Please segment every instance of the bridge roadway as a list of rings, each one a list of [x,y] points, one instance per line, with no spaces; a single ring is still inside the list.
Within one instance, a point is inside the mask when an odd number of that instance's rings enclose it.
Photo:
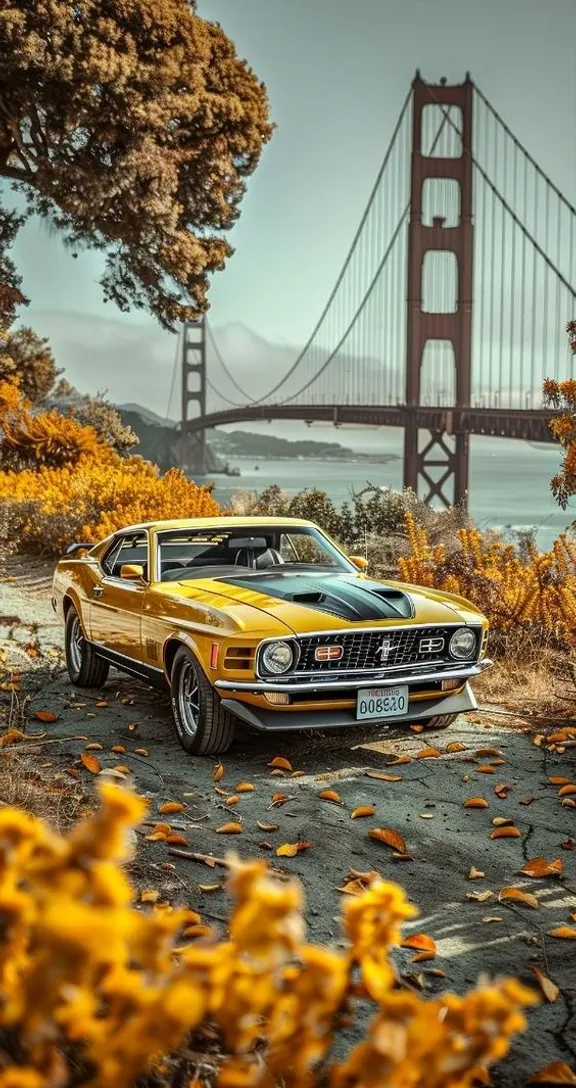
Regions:
[[[470,407],[456,408],[395,405],[386,406],[358,405],[293,405],[285,403],[274,405],[248,405],[244,407],[213,412],[186,422],[187,434],[241,422],[284,420],[297,420],[307,422],[328,422],[336,426],[355,424],[404,427],[415,418],[417,427],[424,430],[510,438],[529,441],[553,443],[554,439],[548,425],[555,412],[546,410]]]

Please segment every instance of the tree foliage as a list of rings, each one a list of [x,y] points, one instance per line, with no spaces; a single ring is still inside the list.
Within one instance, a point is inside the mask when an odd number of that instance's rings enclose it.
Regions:
[[[559,382],[548,378],[543,385],[545,404],[561,413],[550,421],[550,429],[564,451],[561,471],[551,479],[551,489],[559,504],[565,509],[570,498],[576,494],[576,379],[569,379]],[[571,351],[576,357],[576,321],[572,321],[567,324],[567,329]]]
[[[235,224],[247,177],[253,172],[271,132],[266,91],[219,26],[200,19],[193,0],[88,0],[75,4],[65,0],[14,0],[0,9],[0,174],[27,198],[25,218],[36,213],[51,223],[72,248],[91,247],[107,254],[102,283],[105,299],[114,301],[124,312],[132,307],[149,310],[167,329],[204,311],[210,274],[222,268],[232,249],[221,233]],[[5,211],[0,219],[0,280],[13,290],[20,286],[5,253],[21,220]]]
[[[43,402],[50,393],[60,372],[57,368],[48,340],[41,337],[30,328],[21,327],[8,333],[5,342],[4,352],[0,360],[0,381],[10,381],[16,378],[24,395],[33,405]]]

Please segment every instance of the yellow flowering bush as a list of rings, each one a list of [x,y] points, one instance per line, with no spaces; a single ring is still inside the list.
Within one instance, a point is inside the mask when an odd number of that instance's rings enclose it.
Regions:
[[[506,1055],[512,1035],[526,1028],[522,1008],[535,1000],[516,980],[502,980],[460,997],[448,993],[432,1000],[399,988],[390,959],[389,946],[400,942],[400,924],[417,913],[398,886],[379,881],[343,906],[343,926],[347,942],[343,951],[306,944],[301,886],[268,870],[266,862],[231,863],[230,891],[235,902],[225,940],[198,924],[199,917],[191,908],[157,904],[147,912],[133,907],[133,891],[121,866],[127,855],[127,830],[144,817],[145,802],[116,784],[101,785],[99,810],[61,837],[42,821],[13,808],[0,811],[0,1088],[65,1088],[82,1085],[92,1088],[129,1088],[136,1085],[218,1085],[222,1088],[304,1088],[308,1086],[408,1088],[466,1088],[486,1076],[486,1066]],[[331,1065],[330,1049],[343,1017],[353,1015],[356,997],[372,998],[373,1017],[364,1039]]]
[[[549,552],[541,553],[530,543],[522,553],[495,534],[483,534],[476,529],[466,528],[458,531],[459,548],[450,551],[442,544],[432,546],[424,529],[418,526],[411,515],[407,515],[407,527],[410,549],[409,557],[397,559],[402,580],[457,594],[469,600],[482,610],[489,620],[495,633],[504,636],[526,634],[534,637],[541,645],[576,647],[576,542],[566,534],[560,535]]]
[[[0,517],[26,547],[58,554],[73,540],[95,542],[124,526],[150,520],[218,515],[220,509],[209,489],[188,480],[180,470],[172,470],[162,475],[156,467],[139,457],[123,457],[99,438],[94,429],[55,411],[34,415],[14,383],[0,382],[0,445],[3,469],[0,473]]]

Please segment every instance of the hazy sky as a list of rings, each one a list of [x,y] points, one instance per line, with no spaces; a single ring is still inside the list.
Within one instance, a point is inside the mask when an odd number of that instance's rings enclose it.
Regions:
[[[226,271],[213,282],[211,321],[215,327],[240,322],[271,341],[302,344],[323,305],[348,248],[407,89],[417,66],[425,79],[461,81],[467,71],[565,194],[576,202],[576,0],[199,0],[199,13],[220,23],[268,87],[276,132],[249,187],[239,225],[233,235],[236,252]],[[173,342],[142,314],[125,316],[102,304],[98,282],[98,259],[90,254],[73,261],[43,226],[33,224],[21,235],[16,254],[32,303],[23,319],[51,338],[59,361],[72,382],[88,390],[105,389],[118,401],[139,400],[163,414],[172,366]]]

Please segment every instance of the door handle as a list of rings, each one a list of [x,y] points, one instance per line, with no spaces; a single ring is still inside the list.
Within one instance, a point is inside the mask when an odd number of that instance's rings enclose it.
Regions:
[[[102,587],[97,586],[93,588],[92,593],[94,597],[102,597],[103,593],[103,591]]]

